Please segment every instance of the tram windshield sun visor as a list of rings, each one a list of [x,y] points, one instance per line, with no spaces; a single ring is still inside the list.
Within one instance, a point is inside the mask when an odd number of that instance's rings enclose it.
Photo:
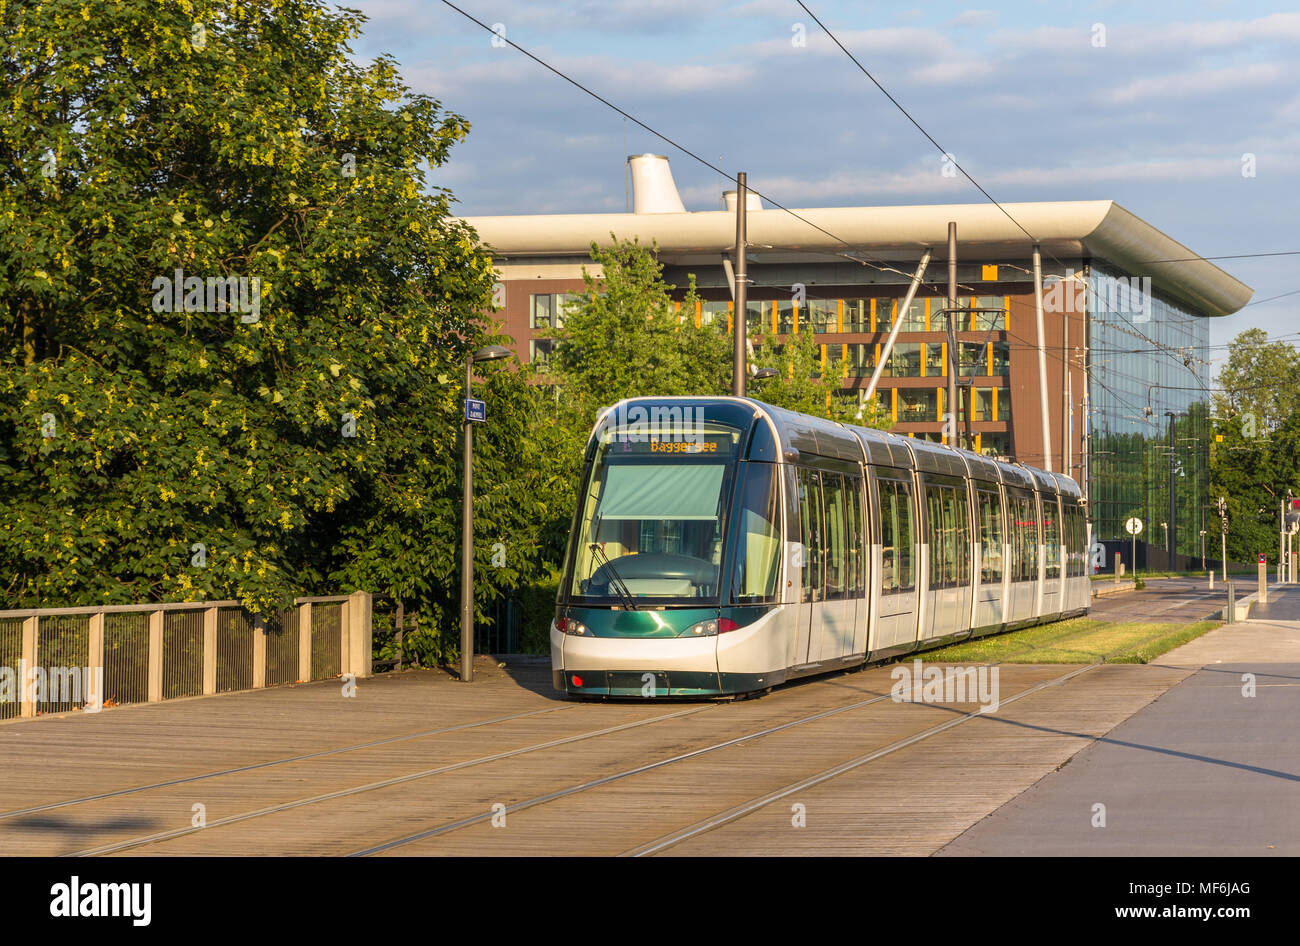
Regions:
[[[718,463],[649,464],[608,466],[604,493],[600,500],[597,515],[606,520],[716,520],[720,488],[725,472],[725,465]]]
[[[730,496],[740,432],[710,424],[710,429],[694,442],[647,439],[627,441],[614,431],[600,444],[593,461],[582,507],[580,540],[576,545],[570,594],[587,602],[628,605],[629,598],[661,604],[700,605],[701,599],[718,600],[726,499]]]

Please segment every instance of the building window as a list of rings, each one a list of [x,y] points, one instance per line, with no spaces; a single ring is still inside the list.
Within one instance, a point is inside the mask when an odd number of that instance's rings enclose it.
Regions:
[[[946,375],[945,348],[944,343],[927,343],[925,347],[926,351],[925,360],[927,377],[937,377]]]
[[[960,377],[971,377],[979,375],[984,375],[987,370],[985,346],[981,343],[960,342],[958,351],[959,357],[958,368]]]
[[[716,320],[722,320],[725,324],[730,312],[729,303],[725,301],[706,301],[701,303],[700,316],[700,326],[711,324]],[[751,317],[751,326],[761,318],[761,312],[756,307],[747,307]]]
[[[1002,331],[1006,329],[1005,312],[1005,296],[986,296],[975,298],[975,305],[977,309],[996,309],[998,312],[982,311],[973,313],[971,331]]]
[[[565,293],[556,294],[535,294],[530,296],[530,324],[535,331],[562,327],[565,313],[579,298],[577,294]]]
[[[861,299],[844,300],[844,332],[870,332],[870,306],[867,300]]]
[[[923,345],[919,343],[896,343],[890,354],[889,364],[885,373],[890,378],[921,377],[921,362]]]
[[[980,436],[979,452],[986,456],[995,457],[1004,457],[1010,455],[1010,434],[1002,432],[984,432]]]
[[[991,346],[991,372],[993,376],[1009,376],[1010,358],[1010,348],[1008,342],[993,342]]]
[[[848,353],[848,377],[870,377],[875,367],[875,345],[859,343],[847,345]]]
[[[973,417],[973,421],[992,421],[997,419],[994,415],[992,388],[976,388],[975,393],[975,407]]]
[[[902,323],[900,331],[905,332],[926,332],[926,303],[924,299],[914,299],[906,312],[902,314]]]
[[[556,340],[550,339],[532,339],[530,343],[530,361],[539,367],[544,368],[550,365],[554,353],[558,344]]]
[[[808,300],[806,304],[806,317],[814,333],[838,333],[838,315],[839,307],[838,300]],[[801,310],[801,321],[804,315]]]
[[[898,421],[906,423],[935,422],[938,418],[938,395],[936,389],[923,389],[903,388],[898,390]]]

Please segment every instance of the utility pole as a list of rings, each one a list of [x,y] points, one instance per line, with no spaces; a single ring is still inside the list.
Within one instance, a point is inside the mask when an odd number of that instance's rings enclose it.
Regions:
[[[1046,371],[1045,337],[1042,280],[1041,253],[1039,246],[1036,242],[1033,246],[1033,268],[1035,295],[1040,408],[1043,442],[1044,469],[1048,472],[1052,472],[1052,455]]]
[[[1175,460],[1175,422],[1176,416],[1175,412],[1166,411],[1169,421],[1169,447],[1170,451],[1169,466],[1169,539],[1168,543],[1169,567],[1171,571],[1177,571],[1176,562],[1176,489]]]
[[[948,226],[948,317],[946,326],[949,352],[949,372],[947,390],[948,409],[951,419],[951,446],[957,446],[959,441],[957,389],[956,381],[958,360],[955,326],[957,299],[956,221],[949,221]]]
[[[738,172],[737,179],[736,263],[734,314],[733,321],[734,333],[732,394],[737,397],[746,397],[747,282],[746,259],[747,225],[746,215],[747,205],[747,172]]]
[[[1220,497],[1217,501],[1217,506],[1221,520],[1221,556],[1223,580],[1227,582],[1226,538],[1228,527],[1228,520],[1226,506],[1226,498]]]

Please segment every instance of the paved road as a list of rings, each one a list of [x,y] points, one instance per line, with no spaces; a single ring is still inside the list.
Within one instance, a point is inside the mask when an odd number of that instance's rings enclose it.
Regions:
[[[1214,590],[1209,590],[1207,579],[1151,579],[1144,590],[1113,593],[1093,598],[1090,615],[1101,620],[1155,620],[1174,623],[1202,620],[1226,607],[1226,589],[1222,581],[1216,580]],[[1238,598],[1254,590],[1253,586],[1242,591],[1243,582],[1237,582]]]
[[[1097,800],[1106,803],[1120,839],[1167,794],[1186,812],[1216,811],[1204,836],[1219,844],[1242,838],[1294,852],[1287,826],[1298,822],[1274,795],[1294,770],[1281,719],[1295,715],[1300,672],[1272,660],[1300,665],[1300,633],[1276,622],[1257,622],[1159,665],[1002,666],[998,710],[982,715],[972,702],[899,703],[890,698],[894,667],[876,667],[783,686],[762,699],[720,704],[569,702],[551,689],[547,662],[481,660],[473,686],[432,670],[362,680],[354,698],[335,681],[0,724],[0,853],[21,854],[621,854],[925,854],[962,851],[999,823],[1004,845],[1047,851]],[[1104,777],[1046,808],[1028,830],[1002,819],[1061,773],[1091,771],[1068,761],[1080,752],[1122,751],[1118,777],[1103,757]],[[1106,600],[1119,614],[1204,615],[1216,604],[1191,586],[1158,588]],[[1254,701],[1234,701],[1240,674],[1199,670],[1217,660],[1266,663]],[[1245,825],[1212,806],[1215,798],[1247,800]],[[1254,820],[1271,807],[1285,823],[1266,839]],[[1144,728],[1121,736],[1134,713]],[[1199,681],[1184,692],[1178,685],[1195,673]],[[1241,790],[1232,779],[1256,780]]]
[[[942,855],[1294,855],[1300,853],[1300,590],[1274,591],[1269,605],[1254,612],[1251,620],[1221,627],[1159,659],[1159,666],[1201,668],[1053,773],[941,850]],[[1094,827],[1099,805],[1104,805],[1105,827]]]

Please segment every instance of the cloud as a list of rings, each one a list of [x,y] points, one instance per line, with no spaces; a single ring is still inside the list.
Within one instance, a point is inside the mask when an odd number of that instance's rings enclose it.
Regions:
[[[1265,62],[1212,70],[1188,71],[1160,76],[1142,77],[1106,92],[1103,99],[1114,104],[1130,104],[1149,100],[1212,95],[1253,87],[1273,86],[1291,79],[1294,70],[1285,68],[1278,64]]]
[[[967,10],[945,23],[945,28],[960,28],[984,26],[990,24],[995,21],[996,15],[993,11],[985,10]]]

